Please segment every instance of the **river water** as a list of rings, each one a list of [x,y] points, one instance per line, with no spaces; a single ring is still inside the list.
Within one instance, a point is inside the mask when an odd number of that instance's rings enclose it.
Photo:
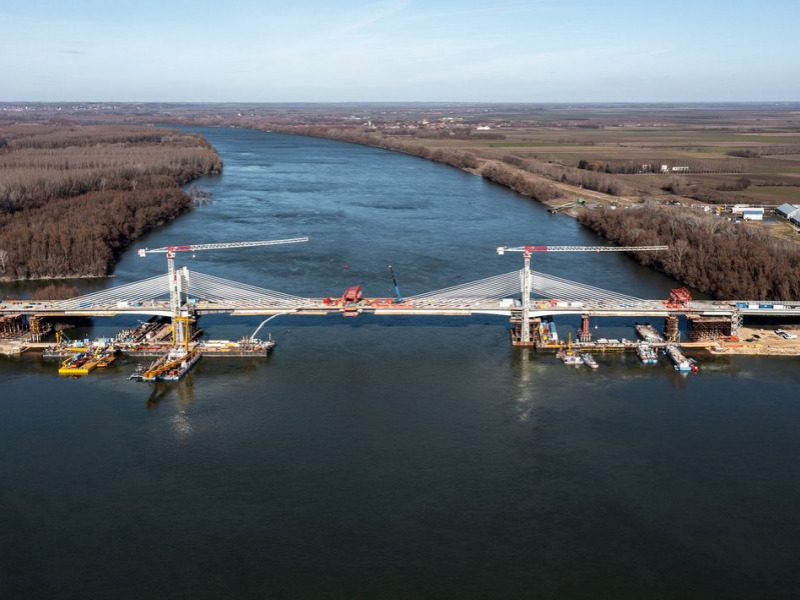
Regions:
[[[263,328],[280,343],[270,359],[204,359],[181,383],[154,385],[126,381],[137,361],[128,358],[80,380],[58,379],[55,364],[32,355],[0,362],[0,598],[23,598],[791,598],[800,590],[800,443],[800,379],[797,358],[700,358],[700,375],[678,376],[667,363],[645,368],[632,357],[599,356],[600,370],[568,369],[551,356],[510,348],[506,320],[494,317],[449,318],[365,317],[278,317]],[[198,129],[221,152],[225,173],[197,182],[213,199],[138,243],[120,259],[114,280],[80,284],[86,291],[163,273],[163,255],[135,256],[135,247],[310,236],[308,244],[199,253],[178,259],[192,270],[298,295],[340,295],[347,286],[361,282],[367,296],[393,296],[390,263],[406,296],[521,268],[520,254],[496,255],[497,245],[603,243],[566,216],[552,215],[526,198],[450,167],[376,149],[329,141],[236,129]],[[537,256],[534,269],[641,297],[663,298],[675,282],[637,266],[620,253]],[[261,318],[202,317],[209,338],[238,338],[255,330]],[[597,337],[633,337],[630,321],[598,321]],[[79,333],[103,336],[132,323],[114,318]],[[576,319],[557,321],[562,336],[578,328]]]

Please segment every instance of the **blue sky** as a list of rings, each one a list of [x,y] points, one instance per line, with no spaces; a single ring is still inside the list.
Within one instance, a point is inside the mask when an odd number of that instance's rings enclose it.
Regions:
[[[363,1],[138,0],[133,2],[75,0],[31,1],[1,0],[0,5],[0,101],[231,101],[254,102],[440,101],[489,102],[738,101],[800,101],[800,4],[797,0],[656,2],[566,0],[426,1],[411,0]]]

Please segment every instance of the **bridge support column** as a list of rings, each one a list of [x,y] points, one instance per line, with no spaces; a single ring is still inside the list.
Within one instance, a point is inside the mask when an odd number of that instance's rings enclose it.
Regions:
[[[579,341],[584,342],[591,342],[591,333],[589,319],[589,315],[582,315],[582,320],[581,327],[579,331]]]
[[[666,317],[664,332],[665,336],[668,341],[678,341],[679,335],[678,316],[671,314]]]
[[[513,328],[510,333],[511,333],[512,346],[517,347],[534,347],[541,341],[538,335],[539,320],[535,319],[529,320],[527,331],[527,340],[523,342],[524,333],[522,320],[517,320],[512,318]]]

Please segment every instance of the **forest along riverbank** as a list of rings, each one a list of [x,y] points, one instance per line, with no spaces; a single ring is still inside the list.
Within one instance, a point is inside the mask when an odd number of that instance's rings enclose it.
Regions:
[[[194,200],[181,187],[201,176],[222,171],[222,162],[215,149],[199,135],[155,127],[106,125],[83,125],[74,123],[0,123],[0,281],[108,276],[119,254],[133,241],[190,209]]]

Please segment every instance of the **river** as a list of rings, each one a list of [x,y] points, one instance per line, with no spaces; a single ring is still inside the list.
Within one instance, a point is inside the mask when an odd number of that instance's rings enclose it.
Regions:
[[[0,361],[0,598],[21,598],[632,598],[791,598],[800,590],[797,558],[800,553],[800,396],[797,358],[712,358],[699,355],[701,374],[677,375],[666,361],[647,368],[626,355],[598,356],[600,370],[568,369],[551,356],[510,347],[506,319],[494,317],[419,318],[363,316],[278,317],[263,328],[280,344],[269,360],[205,358],[182,382],[155,386],[126,380],[137,361],[127,358],[79,380],[58,378],[55,363],[30,355]],[[494,184],[446,166],[386,151],[331,141],[236,129],[197,129],[222,155],[225,173],[196,182],[214,195],[209,202],[136,243],[118,262],[114,280],[79,283],[86,291],[164,273],[164,255],[135,256],[136,247],[310,236],[309,244],[204,252],[178,257],[193,270],[301,296],[340,295],[347,286],[362,283],[366,296],[393,296],[390,263],[406,296],[519,269],[521,255],[495,253],[497,245],[604,243],[566,216],[548,214],[542,206]],[[664,298],[675,282],[642,268],[620,253],[564,253],[537,257],[533,269],[641,297]],[[202,317],[208,337],[239,338],[258,327],[259,317]],[[597,337],[634,337],[629,320],[598,320]],[[133,323],[114,318],[78,333],[104,336]],[[561,335],[577,330],[577,319],[557,321]]]

